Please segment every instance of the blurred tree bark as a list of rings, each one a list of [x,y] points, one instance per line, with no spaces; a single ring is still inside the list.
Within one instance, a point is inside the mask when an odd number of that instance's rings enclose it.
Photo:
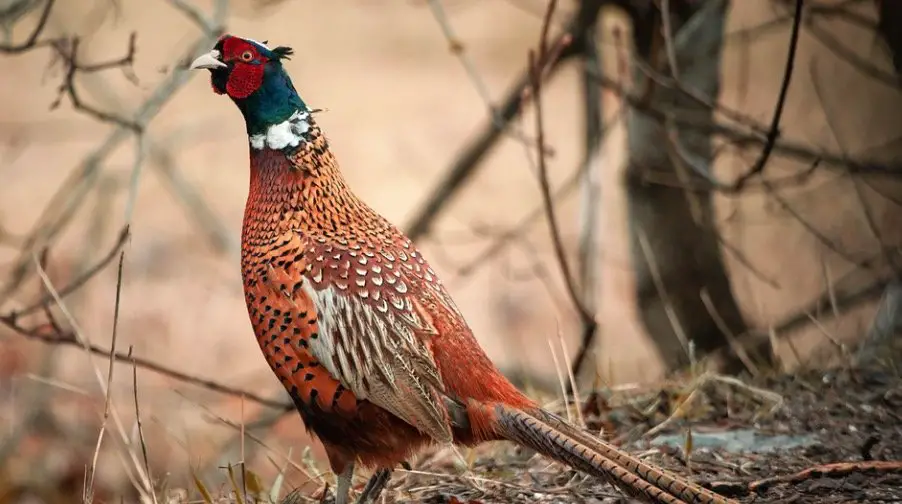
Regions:
[[[902,284],[896,271],[895,277],[886,288],[880,302],[864,343],[861,347],[858,354],[859,359],[863,361],[878,358],[881,354],[881,350],[902,332]],[[883,39],[890,54],[895,72],[902,83],[902,32],[898,28],[902,22],[902,2],[881,0],[874,0],[877,7],[877,31]]]
[[[783,361],[791,365],[824,365],[827,357],[851,358],[846,348],[867,334],[874,343],[898,332],[902,292],[897,285],[902,237],[902,175],[853,173],[840,164],[822,165],[795,184],[760,183],[754,191],[714,197],[722,238],[755,264],[756,273],[727,253],[727,266],[736,296],[746,320],[766,342],[769,332],[777,353],[796,356]],[[902,41],[896,32],[902,17],[898,1],[805,3],[793,77],[780,126],[780,137],[849,159],[894,165],[902,155],[902,88],[898,74]],[[732,2],[728,31],[735,34],[724,53],[721,105],[760,120],[772,114],[783,76],[780,62],[785,61],[794,1],[771,0],[763,2]],[[756,149],[730,149],[715,162],[718,179],[730,181],[747,169]],[[760,178],[772,181],[793,177],[812,168],[809,163],[773,155]],[[811,354],[815,350],[825,350],[828,355]]]
[[[636,109],[631,109],[627,118],[628,162],[625,174],[632,260],[635,272],[639,316],[666,367],[671,370],[689,363],[690,346],[701,355],[727,346],[727,336],[744,333],[746,326],[731,290],[730,281],[725,271],[709,192],[690,190],[685,187],[701,180],[674,155],[675,146],[700,169],[708,171],[712,160],[711,140],[707,135],[690,131],[677,131]],[[680,90],[680,86],[715,102],[719,94],[721,50],[728,1],[715,0],[710,2],[669,1],[669,14],[648,6],[633,13],[633,35],[634,55],[633,86],[637,94],[644,96],[649,107],[705,123],[713,120],[713,110]],[[744,368],[739,357],[731,356],[722,363],[725,371],[736,372]],[[670,69],[669,58],[675,59],[676,69]],[[666,24],[663,15],[670,15]]]

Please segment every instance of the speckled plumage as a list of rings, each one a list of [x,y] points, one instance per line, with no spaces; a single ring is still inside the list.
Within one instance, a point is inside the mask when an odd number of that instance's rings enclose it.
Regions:
[[[313,124],[302,146],[290,154],[265,148],[251,153],[251,179],[242,235],[242,272],[251,321],[267,360],[294,398],[307,424],[326,443],[343,443],[366,435],[363,421],[391,425],[406,437],[422,438],[419,443],[453,441],[449,419],[440,395],[447,388],[433,355],[433,346],[440,335],[448,340],[443,344],[476,344],[460,312],[425,259],[407,237],[349,191],[320,129]],[[388,452],[398,452],[393,463],[400,463],[412,450],[385,449],[393,443],[381,432],[359,442],[356,455],[365,465],[379,464]],[[473,361],[474,369],[487,368],[474,373],[492,379],[496,370],[485,357]],[[318,428],[316,415],[337,413],[342,417]],[[402,420],[403,426],[371,406],[373,402]],[[482,397],[489,398],[492,391],[483,386]]]
[[[287,48],[270,49],[259,43],[226,35],[208,55],[196,59],[192,67],[210,69],[213,89],[235,101],[247,124],[250,155],[250,183],[243,224],[241,269],[249,317],[264,357],[291,396],[308,430],[322,441],[337,479],[336,503],[345,504],[356,464],[378,468],[362,498],[377,496],[392,469],[429,444],[473,444],[493,440],[512,440],[582,471],[611,481],[628,493],[654,503],[726,503],[730,501],[639,460],[538,407],[499,373],[477,342],[458,308],[425,258],[405,235],[361,200],[349,188],[313,114],[297,95],[279,60],[291,53]],[[258,82],[259,89],[248,92],[248,82]]]

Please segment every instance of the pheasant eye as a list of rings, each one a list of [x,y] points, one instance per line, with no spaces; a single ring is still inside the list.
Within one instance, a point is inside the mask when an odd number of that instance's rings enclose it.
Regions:
[[[250,51],[245,51],[240,55],[240,59],[245,62],[249,62],[253,60],[254,56],[252,52]]]

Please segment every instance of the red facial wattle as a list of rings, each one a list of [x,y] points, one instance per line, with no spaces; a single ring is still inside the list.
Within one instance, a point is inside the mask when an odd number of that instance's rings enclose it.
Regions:
[[[224,61],[231,62],[233,66],[226,84],[226,91],[230,97],[240,99],[246,98],[259,89],[263,82],[265,63],[269,60],[260,54],[253,45],[242,39],[235,37],[229,37],[223,40],[222,51]]]
[[[263,81],[264,71],[264,66],[244,63],[236,63],[229,77],[226,88],[227,93],[233,98],[242,99],[247,97],[261,87]]]

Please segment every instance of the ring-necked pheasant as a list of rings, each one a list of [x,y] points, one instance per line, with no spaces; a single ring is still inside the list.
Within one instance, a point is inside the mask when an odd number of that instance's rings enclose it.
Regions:
[[[254,40],[224,35],[212,51],[194,60],[190,68],[210,70],[213,92],[229,96],[244,116],[249,139],[250,181],[242,232],[242,274],[249,317],[265,358],[291,396],[307,429],[323,442],[331,467],[337,476],[336,503],[347,504],[355,465],[376,468],[358,502],[376,497],[388,481],[392,470],[428,444],[472,445],[491,440],[510,440],[535,450],[559,462],[614,483],[626,493],[651,502],[728,503],[727,499],[631,456],[539,407],[501,375],[480,347],[458,308],[433,270],[408,237],[362,201],[348,187],[326,139],[305,102],[298,96],[282,63],[293,51],[287,47],[271,48]]]

